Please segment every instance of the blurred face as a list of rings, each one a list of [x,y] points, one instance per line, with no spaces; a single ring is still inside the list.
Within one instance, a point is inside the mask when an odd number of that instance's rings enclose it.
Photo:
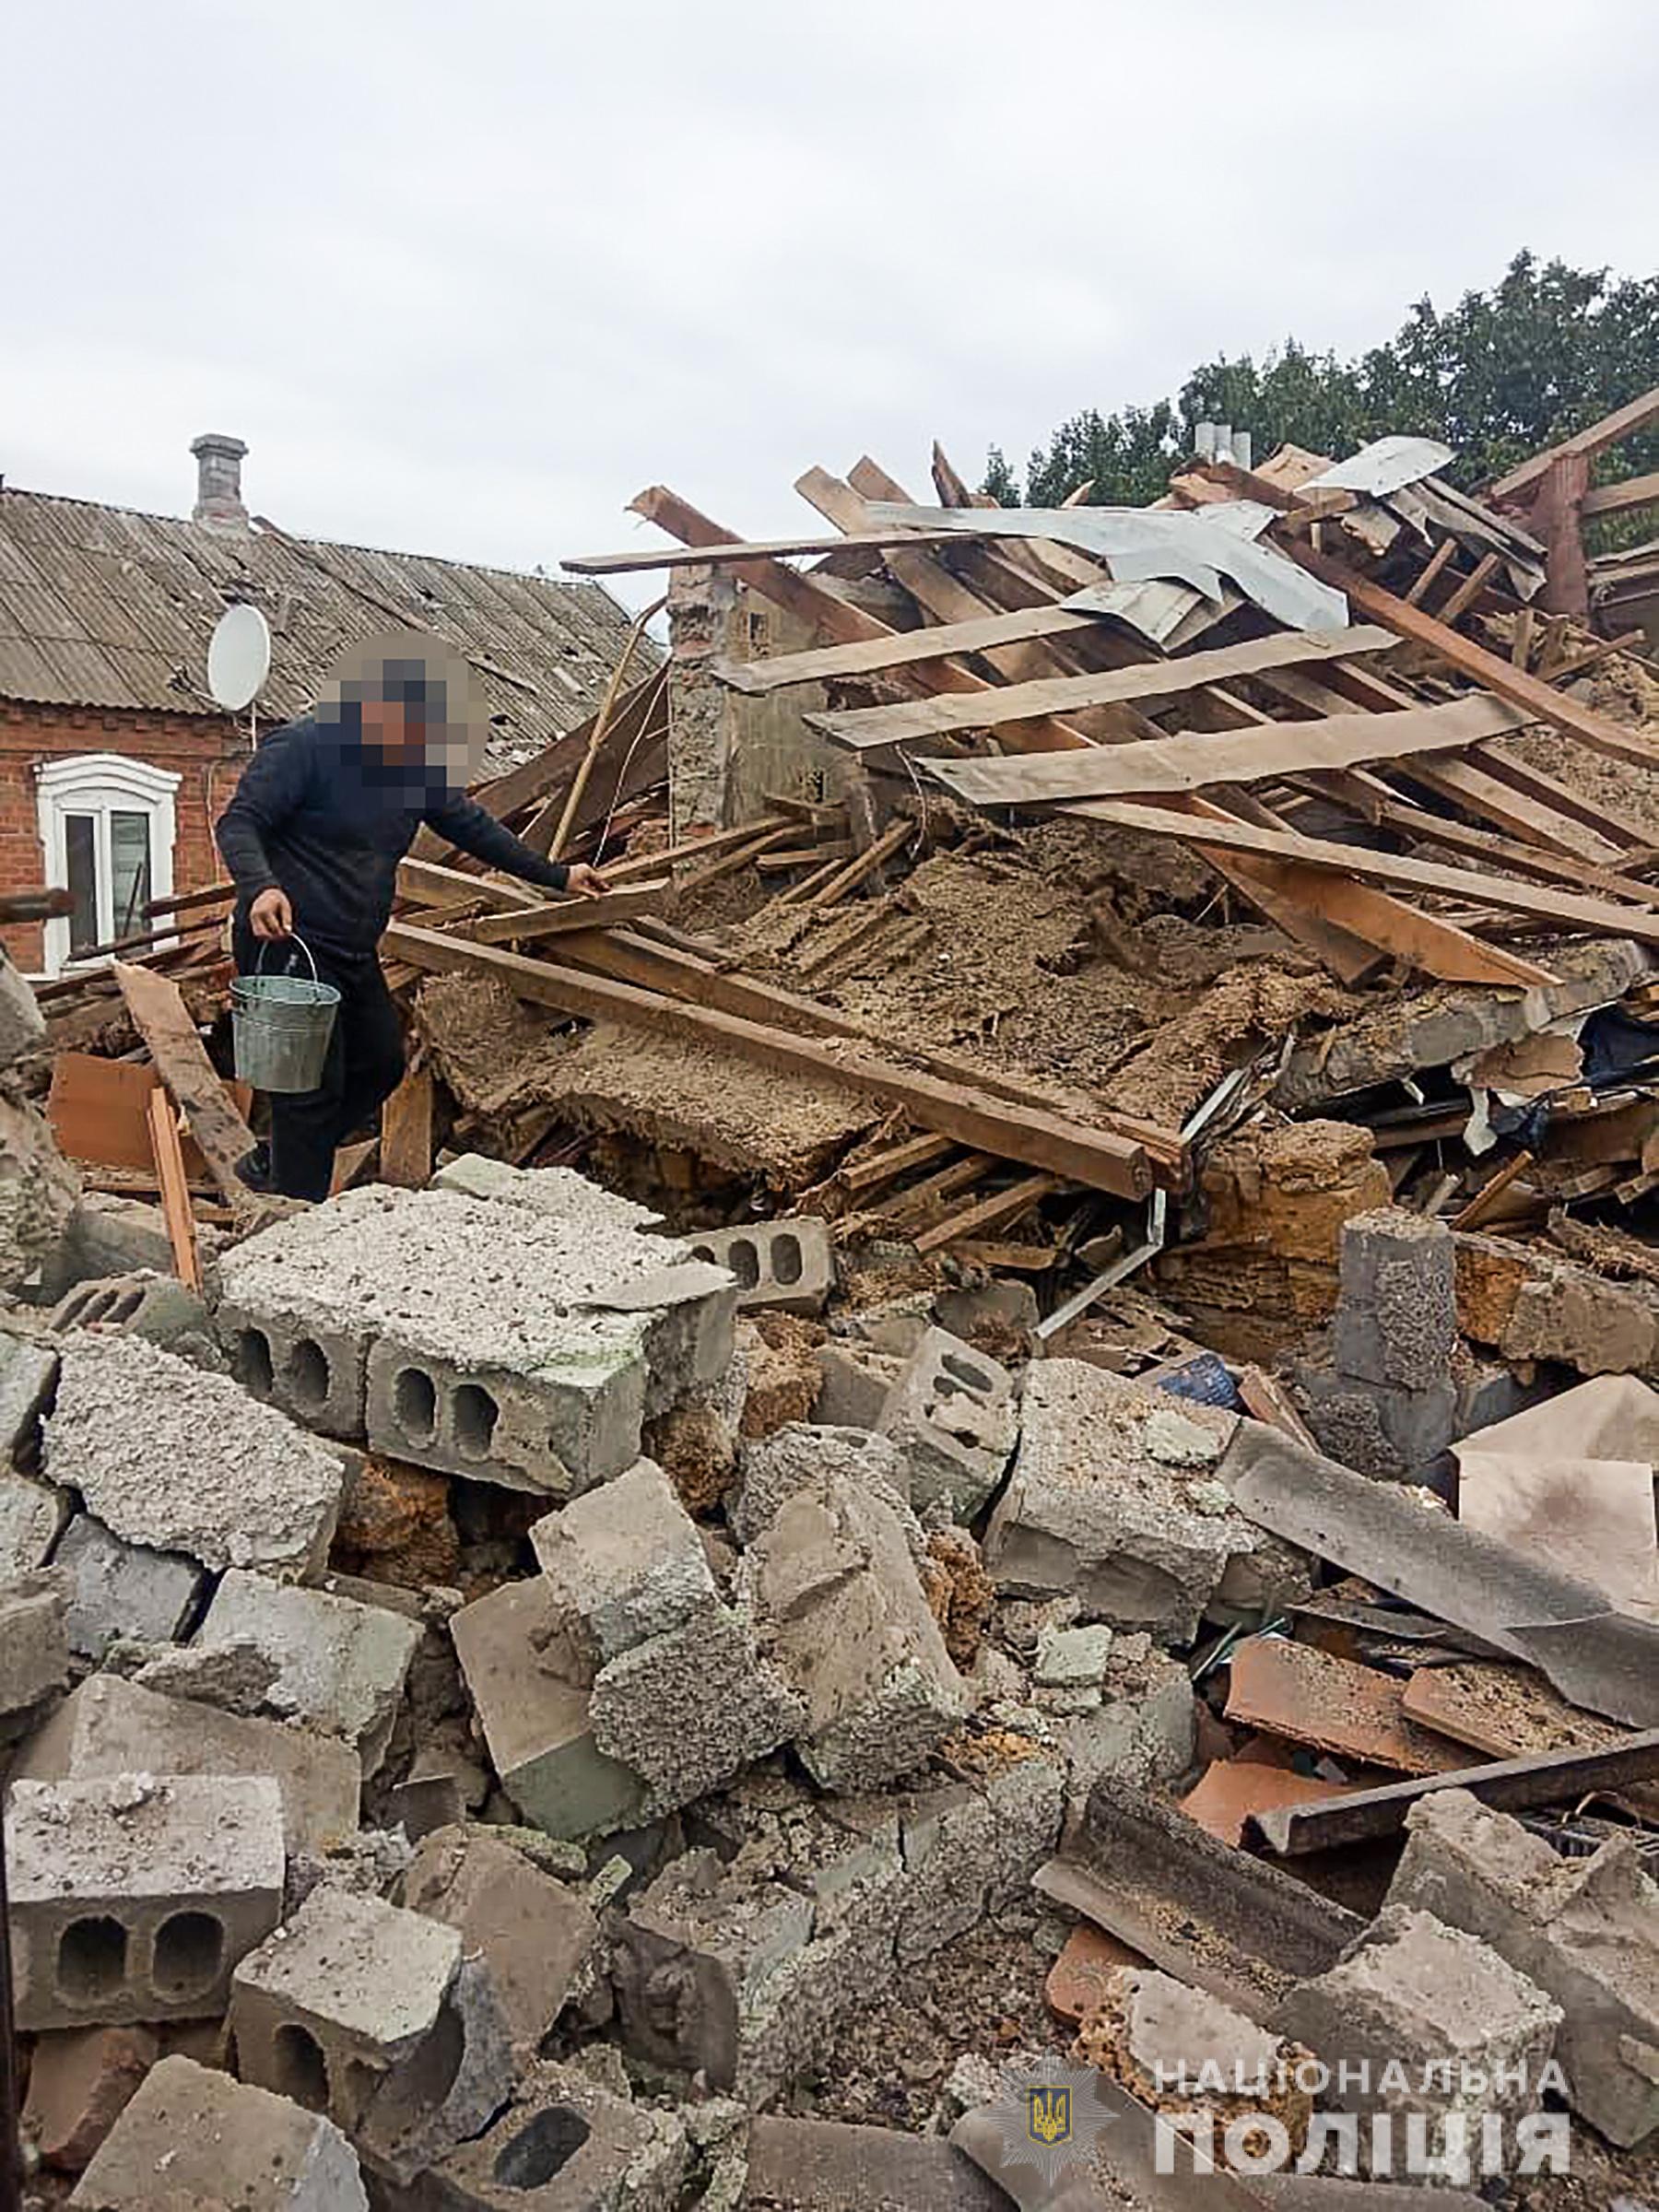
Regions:
[[[360,709],[363,743],[388,763],[418,760],[425,749],[426,727],[424,717],[403,701],[372,697],[362,700]]]

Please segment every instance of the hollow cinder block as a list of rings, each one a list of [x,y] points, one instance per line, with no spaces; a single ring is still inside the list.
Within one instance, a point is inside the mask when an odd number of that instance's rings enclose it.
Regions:
[[[256,1307],[224,1302],[215,1315],[218,1335],[238,1382],[253,1395],[276,1406],[305,1426],[345,1440],[360,1440],[363,1436],[369,1336]]]
[[[769,1310],[810,1314],[820,1311],[834,1283],[834,1261],[828,1225],[819,1218],[802,1216],[700,1234],[688,1240],[692,1255],[727,1267],[736,1277],[738,1311]]]
[[[18,2026],[32,2030],[211,2017],[224,2009],[235,1964],[275,1928],[280,1912],[285,1865],[281,1793],[270,1777],[124,1777],[14,1784],[6,1817]]]

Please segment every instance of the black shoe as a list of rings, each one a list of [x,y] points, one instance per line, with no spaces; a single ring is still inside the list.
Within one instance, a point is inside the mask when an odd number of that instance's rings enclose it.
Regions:
[[[251,1151],[236,1163],[235,1173],[244,1185],[256,1194],[267,1194],[272,1192],[270,1150],[268,1144],[260,1140]]]

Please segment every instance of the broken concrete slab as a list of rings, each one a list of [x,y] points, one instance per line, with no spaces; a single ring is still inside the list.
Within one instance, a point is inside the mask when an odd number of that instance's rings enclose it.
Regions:
[[[286,2099],[174,2054],[153,2066],[94,2158],[70,2200],[74,2212],[159,2212],[159,2207],[207,2206],[234,2201],[241,2212],[370,2212],[356,2155],[345,2136],[327,2119]]]
[[[590,1717],[591,1689],[582,1679],[582,1666],[560,1634],[554,1600],[542,1577],[507,1583],[459,1610],[450,1621],[451,1633],[465,1682],[504,1791],[526,1818],[554,1837],[576,1839],[628,1827],[638,1818],[644,1791],[638,1776],[598,1747]]]
[[[1446,1450],[1457,1433],[1458,1391],[1450,1376],[1421,1390],[1361,1381],[1310,1363],[1296,1369],[1297,1402],[1314,1441],[1325,1453],[1360,1473],[1380,1479],[1410,1479],[1428,1468]]]
[[[285,1861],[280,1794],[270,1777],[155,1778],[138,1773],[112,1779],[15,1783],[7,1805],[10,1908],[15,1948],[18,2025],[33,2030],[209,2017],[224,2010],[232,1968],[275,1927],[281,1909]]]
[[[937,1506],[948,1521],[967,1525],[977,1515],[1003,1477],[1019,1431],[1014,1378],[1006,1369],[940,1327],[927,1330],[886,1400],[876,1427],[898,1445],[907,1464],[909,1501],[919,1513]]]
[[[1421,1911],[1480,1940],[1557,2002],[1565,2015],[1555,2046],[1572,2107],[1610,2140],[1623,2147],[1639,2144],[1659,2124],[1659,1889],[1643,1870],[1634,1834],[1611,1838],[1588,1860],[1564,1859],[1509,1815],[1489,1809],[1464,1790],[1445,1790],[1424,1799],[1407,1815],[1407,1841],[1388,1894],[1389,1906]]]
[[[69,1680],[69,1653],[64,1578],[53,1570],[0,1582],[0,1717],[25,1716]]]
[[[116,1641],[126,1638],[150,1643],[167,1642],[181,1634],[194,1612],[207,1578],[197,1561],[179,1552],[161,1551],[123,1541],[91,1514],[78,1513],[63,1534],[53,1556],[54,1568],[67,1579],[69,1593],[68,1627],[71,1647],[83,1657],[100,1664]]]
[[[747,2176],[741,2205],[786,2212],[885,2212],[901,2206],[904,2212],[1006,2212],[1008,2198],[962,2152],[946,2141],[883,2127],[762,2114],[749,2132]]]
[[[653,1460],[641,1459],[630,1469],[532,1525],[530,1535],[560,1626],[593,1673],[647,1639],[681,1628],[692,1615],[716,1602],[715,1587],[697,1529],[663,1469]]]
[[[12,1465],[36,1450],[40,1418],[54,1386],[58,1371],[58,1356],[55,1347],[7,1331],[0,1331],[0,1465]]]
[[[73,1329],[94,1326],[140,1335],[205,1369],[224,1372],[228,1364],[217,1336],[214,1318],[205,1300],[172,1276],[146,1270],[136,1270],[112,1277],[79,1282],[65,1294],[52,1312],[51,1326],[60,1335]]]
[[[13,1768],[13,1780],[56,1781],[135,1774],[275,1776],[281,1794],[288,1849],[324,1851],[358,1831],[360,1776],[357,1757],[347,1746],[269,1721],[228,1713],[204,1704],[159,1693],[112,1675],[100,1673],[79,1684],[24,1745]]]
[[[1449,2122],[1476,2127],[1488,2113],[1509,2121],[1537,2107],[1542,2076],[1563,2017],[1559,2006],[1483,1942],[1420,1910],[1386,1908],[1335,1967],[1290,1990],[1270,2024],[1310,2048],[1334,2070],[1325,2093],[1337,2108],[1363,2114],[1423,2115],[1431,2156],[1455,2165],[1457,2141]]]
[[[270,1710],[306,1727],[340,1737],[358,1750],[365,1777],[378,1771],[414,1657],[424,1632],[421,1625],[398,1612],[322,1591],[276,1583],[265,1577],[232,1568],[222,1579],[196,1636],[196,1647],[206,1650],[250,1642],[276,1663],[277,1670],[264,1694]]]
[[[66,2172],[84,2171],[160,2053],[158,2037],[147,2026],[132,2025],[41,2031],[36,2038],[29,2066],[28,2094],[21,2117],[22,2134],[44,2162]]]
[[[870,1487],[880,1487],[896,1503],[908,1504],[906,1468],[893,1441],[863,1430],[790,1423],[762,1440],[745,1442],[740,1453],[738,1488],[727,1500],[726,1514],[738,1543],[750,1546],[761,1535],[783,1503],[828,1473]]]
[[[806,1703],[797,1746],[807,1769],[824,1787],[846,1791],[873,1788],[918,1766],[969,1710],[967,1688],[952,1663],[923,1590],[901,1509],[867,1483],[827,1469],[779,1507],[744,1560],[744,1586],[751,1593],[767,1653]]]
[[[769,1310],[807,1314],[820,1311],[834,1282],[834,1262],[828,1224],[818,1217],[801,1216],[759,1223],[734,1230],[699,1232],[688,1240],[692,1255],[728,1269],[735,1279],[738,1311]]]
[[[459,1931],[468,1955],[480,1954],[488,1965],[513,2041],[535,2047],[552,2026],[578,1973],[590,1957],[598,1936],[598,1923],[583,1898],[532,1864],[519,1852],[480,1828],[448,1827],[425,1837],[403,1879],[402,1901],[407,1908],[441,1921]]]
[[[88,1510],[124,1541],[164,1551],[182,1551],[211,1569],[247,1565],[299,1580],[321,1571],[333,1533],[344,1478],[341,1458],[274,1409],[252,1399],[229,1377],[207,1373],[138,1337],[79,1331],[65,1340],[56,1406],[46,1424],[46,1471],[54,1482],[79,1491]]]
[[[382,2082],[432,2033],[464,1954],[460,1933],[431,1918],[388,1904],[381,1899],[319,1885],[277,1933],[241,1959],[231,1979],[230,2020],[242,2077],[327,2114],[349,2133],[359,2126]]]
[[[1035,1362],[1027,1374],[1019,1444],[1007,1488],[994,1510],[985,1539],[984,1561],[1003,1592],[1013,1594],[1076,1594],[1083,1615],[1177,1641],[1190,1641],[1232,1558],[1257,1549],[1257,1537],[1216,1482],[1216,1469],[1238,1425],[1237,1417],[1198,1405],[1174,1406],[1168,1397],[1080,1360],[1052,1359]]]
[[[70,1516],[70,1500],[61,1491],[0,1467],[0,1581],[33,1571],[47,1562]]]

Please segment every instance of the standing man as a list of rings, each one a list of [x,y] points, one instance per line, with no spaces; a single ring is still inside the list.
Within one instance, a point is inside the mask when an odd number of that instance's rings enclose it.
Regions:
[[[592,866],[554,864],[534,851],[466,795],[454,773],[477,748],[464,696],[465,672],[444,654],[445,674],[434,674],[440,650],[422,641],[399,637],[357,652],[349,665],[365,672],[340,681],[312,712],[273,732],[259,747],[215,829],[218,845],[237,888],[232,946],[239,973],[253,973],[263,952],[267,967],[310,973],[299,952],[276,959],[264,949],[297,936],[314,959],[318,975],[342,994],[321,1085],[313,1093],[270,1096],[269,1162],[254,1153],[240,1171],[252,1186],[312,1201],[328,1195],[336,1147],[394,1090],[405,1070],[401,1026],[379,965],[378,944],[390,918],[399,864],[423,824],[483,864],[549,889],[598,897],[605,886]]]

